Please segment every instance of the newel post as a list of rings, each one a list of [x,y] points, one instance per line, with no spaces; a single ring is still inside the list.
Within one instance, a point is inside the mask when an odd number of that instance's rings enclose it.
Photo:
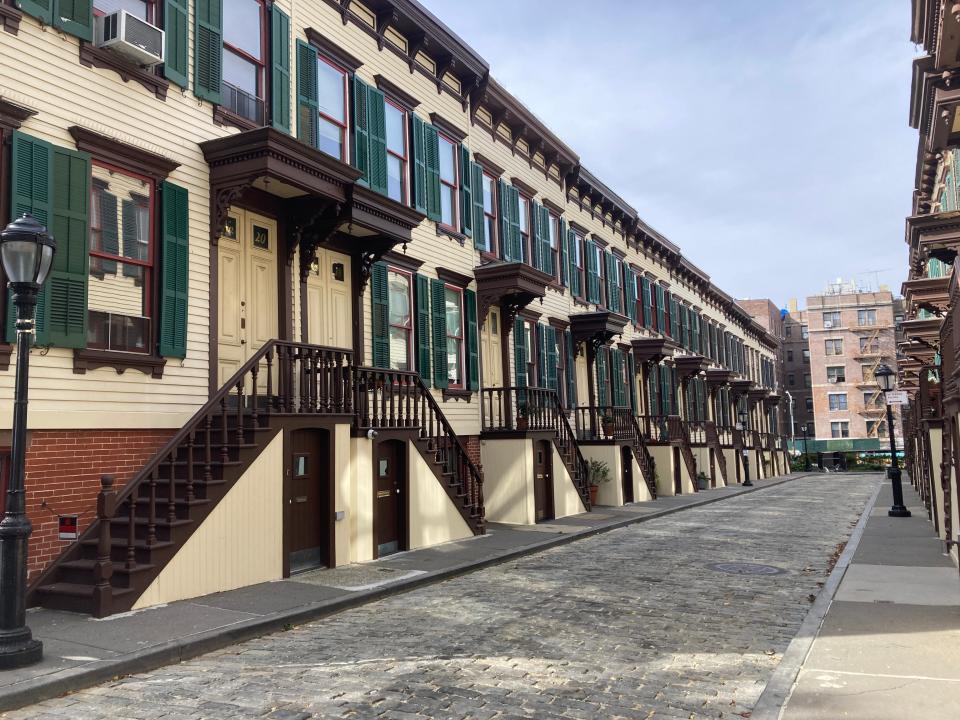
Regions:
[[[110,581],[113,573],[113,565],[111,557],[111,542],[110,521],[116,512],[116,493],[114,487],[115,479],[113,475],[101,475],[101,488],[97,500],[97,512],[99,532],[96,561],[94,565],[94,573],[95,585],[93,593],[93,614],[100,619],[110,614],[112,609],[112,586]],[[131,495],[130,502],[135,502],[135,496]]]

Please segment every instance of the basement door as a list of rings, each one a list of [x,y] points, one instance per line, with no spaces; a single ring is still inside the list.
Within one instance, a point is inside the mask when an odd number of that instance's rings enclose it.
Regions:
[[[398,552],[406,548],[405,530],[407,482],[406,442],[401,440],[387,440],[377,443],[376,463],[374,467],[374,531],[378,558]]]
[[[291,478],[287,493],[287,520],[285,527],[291,574],[318,567],[331,566],[332,533],[333,525],[329,453],[330,449],[329,432],[321,430],[299,430],[291,433]]]
[[[258,350],[268,341],[278,337],[279,300],[277,286],[277,224],[275,220],[239,208],[231,208],[223,234],[218,243],[218,379],[221,386]]]
[[[547,440],[539,440],[534,442],[534,492],[535,522],[541,522],[551,520],[555,517],[553,490],[552,465],[552,442]]]
[[[632,503],[635,501],[633,489],[633,457],[631,448],[628,446],[622,446],[621,451],[622,479],[623,504]]]

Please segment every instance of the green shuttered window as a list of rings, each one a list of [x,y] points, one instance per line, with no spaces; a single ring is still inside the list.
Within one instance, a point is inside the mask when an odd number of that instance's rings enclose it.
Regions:
[[[606,407],[610,405],[609,390],[609,377],[608,368],[609,348],[602,347],[597,349],[595,360],[597,389],[597,397],[598,407]]]
[[[273,127],[284,132],[290,133],[290,19],[277,5],[273,5],[271,13],[271,120]]]
[[[430,301],[429,278],[416,273],[415,278],[416,344],[416,365],[418,373],[428,388],[432,384],[431,365],[430,318]]]
[[[528,387],[527,374],[529,358],[529,353],[526,340],[525,323],[521,318],[515,318],[513,337],[514,343],[515,387]]]
[[[161,186],[162,220],[161,245],[161,293],[159,351],[161,356],[182,358],[186,356],[189,296],[189,229],[188,194],[187,189],[165,181]]]
[[[93,42],[93,0],[51,0],[52,4],[53,26],[88,42]]]
[[[440,197],[439,136],[435,127],[413,114],[412,121],[414,178],[413,189],[415,209],[426,214],[429,219],[436,221],[441,220]]]
[[[557,240],[559,244],[559,260],[560,264],[559,273],[559,277],[561,284],[565,287],[570,287],[570,245],[567,232],[566,221],[561,217],[558,222],[559,230],[558,232],[559,236]]]
[[[542,326],[544,338],[545,361],[544,359],[546,381],[545,386],[549,389],[559,393],[558,363],[557,344],[556,329],[551,326]]]
[[[567,408],[573,410],[576,406],[577,397],[576,388],[576,372],[574,352],[574,346],[572,338],[572,334],[569,330],[565,330],[564,335],[566,350],[565,367],[567,387]]]
[[[353,126],[354,142],[353,165],[363,173],[360,179],[361,183],[382,194],[387,194],[387,162],[385,97],[381,91],[354,77],[353,82]]]
[[[297,44],[297,139],[315,148],[318,144],[318,116],[319,110],[317,65],[318,59],[316,50],[304,41],[298,39]]]
[[[461,224],[461,231],[468,237],[473,237],[475,206],[473,198],[475,191],[482,192],[482,188],[478,186],[476,190],[474,188],[469,149],[464,145],[460,145],[460,176],[461,180],[460,193],[460,206],[463,210],[460,214]]]
[[[480,382],[479,344],[476,293],[471,290],[464,290],[464,298],[467,333],[467,365],[466,370],[467,380],[466,387],[473,392],[479,390]]]
[[[485,250],[487,246],[486,229],[486,220],[484,212],[483,179],[483,169],[478,163],[470,162],[470,167],[472,210],[473,218],[472,224],[473,230],[474,249]],[[494,238],[490,238],[491,243]]]
[[[186,88],[188,83],[188,50],[189,0],[164,0],[165,61],[163,68],[165,77],[180,87]]]
[[[430,283],[431,291],[431,309],[432,331],[433,377],[434,387],[441,388],[448,388],[447,343],[445,285],[442,280],[432,279]]]
[[[374,367],[390,368],[389,337],[389,308],[388,269],[386,263],[379,262],[374,264],[371,274],[371,302],[372,362]]]
[[[195,0],[194,43],[194,92],[196,96],[218,105],[221,101],[222,59],[223,46],[222,29],[222,0]]]

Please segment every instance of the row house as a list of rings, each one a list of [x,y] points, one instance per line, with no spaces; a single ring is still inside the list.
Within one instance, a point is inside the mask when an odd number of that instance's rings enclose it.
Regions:
[[[607,461],[615,481],[601,485],[595,503],[615,505],[738,482],[746,456],[754,478],[786,472],[786,455],[776,422],[775,339],[580,162],[579,156],[491,76],[487,61],[413,0],[185,0],[66,3],[61,0],[0,0],[0,131],[0,221],[31,213],[52,230],[59,249],[41,298],[34,346],[28,462],[31,603],[103,615],[280,578],[313,567],[333,567],[484,533],[489,522],[528,523],[591,511],[589,460]],[[3,419],[10,417],[12,345],[0,346]],[[63,516],[78,521],[79,539],[61,534]]]
[[[960,295],[954,266],[960,242],[960,214],[958,200],[960,132],[960,90],[960,16],[954,4],[937,0],[913,0],[911,38],[925,53],[914,61],[910,105],[910,123],[919,133],[912,212],[906,221],[905,238],[909,253],[908,280],[903,284],[904,317],[898,338],[900,388],[908,390],[911,402],[904,414],[906,467],[926,506],[928,513],[954,562],[958,562],[958,496],[960,399],[957,326]]]

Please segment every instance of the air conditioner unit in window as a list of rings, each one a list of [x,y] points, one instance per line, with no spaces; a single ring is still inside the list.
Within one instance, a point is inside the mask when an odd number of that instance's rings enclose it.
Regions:
[[[835,377],[828,377],[827,379],[829,383],[830,383],[834,384],[838,382],[838,379]]]
[[[829,320],[825,320],[823,324],[825,329],[831,329],[833,326],[833,322]]]
[[[95,42],[98,47],[108,48],[131,59],[140,65],[151,66],[164,62],[164,31],[137,17],[124,10],[120,10],[112,13],[96,17],[96,27]]]

